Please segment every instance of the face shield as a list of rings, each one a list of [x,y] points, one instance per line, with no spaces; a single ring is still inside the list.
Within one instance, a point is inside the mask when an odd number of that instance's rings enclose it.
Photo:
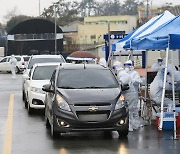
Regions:
[[[132,64],[130,63],[124,63],[124,70],[128,73],[129,72],[131,67],[132,67]]]
[[[161,65],[162,65],[163,59],[158,59],[158,64]]]

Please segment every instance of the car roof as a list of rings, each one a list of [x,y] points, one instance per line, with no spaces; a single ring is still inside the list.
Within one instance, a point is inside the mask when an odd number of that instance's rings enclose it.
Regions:
[[[22,57],[19,55],[14,55],[14,57]],[[8,58],[12,56],[6,56],[2,58]]]
[[[33,60],[35,58],[58,58],[63,56],[61,55],[32,55]]]
[[[106,67],[98,64],[79,64],[65,63],[61,63],[61,65],[60,69],[110,69]]]
[[[56,62],[49,62],[47,63],[36,63],[35,62],[34,67],[41,66],[47,66],[60,65],[60,63]]]

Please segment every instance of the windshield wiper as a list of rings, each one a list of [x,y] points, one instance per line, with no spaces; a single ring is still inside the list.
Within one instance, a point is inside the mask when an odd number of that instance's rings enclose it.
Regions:
[[[76,89],[74,87],[66,86],[62,86],[57,88],[68,89]]]

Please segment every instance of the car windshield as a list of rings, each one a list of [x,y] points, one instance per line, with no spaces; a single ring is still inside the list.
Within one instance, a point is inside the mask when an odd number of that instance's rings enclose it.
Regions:
[[[57,85],[59,88],[70,89],[84,89],[91,88],[89,89],[102,88],[116,88],[118,87],[118,83],[116,79],[110,70],[106,69],[82,69],[76,70],[76,69],[74,70],[60,70],[58,77],[58,80]]]
[[[34,71],[32,78],[32,80],[45,80],[50,79],[54,70],[57,66],[58,65],[54,65],[50,66],[37,66]]]
[[[48,62],[46,63],[51,62],[64,62],[64,60],[63,59],[59,57],[60,58],[39,58],[31,59],[29,64],[28,65],[28,69],[32,69],[30,68],[36,63],[43,63]]]
[[[21,57],[15,57],[17,61],[20,61],[21,59]]]
[[[28,61],[30,57],[28,55],[27,57],[23,57],[24,59],[24,61]]]

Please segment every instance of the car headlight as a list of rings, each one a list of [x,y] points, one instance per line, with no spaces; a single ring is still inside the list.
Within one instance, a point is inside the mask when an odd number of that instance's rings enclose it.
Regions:
[[[115,110],[117,110],[124,107],[125,105],[125,99],[123,95],[121,95],[118,100],[115,106]]]
[[[41,89],[43,88],[31,87],[31,91],[38,93],[45,94],[45,92]]]
[[[57,94],[56,97],[57,103],[59,107],[60,108],[67,111],[71,111],[71,110],[68,104],[61,96]]]

